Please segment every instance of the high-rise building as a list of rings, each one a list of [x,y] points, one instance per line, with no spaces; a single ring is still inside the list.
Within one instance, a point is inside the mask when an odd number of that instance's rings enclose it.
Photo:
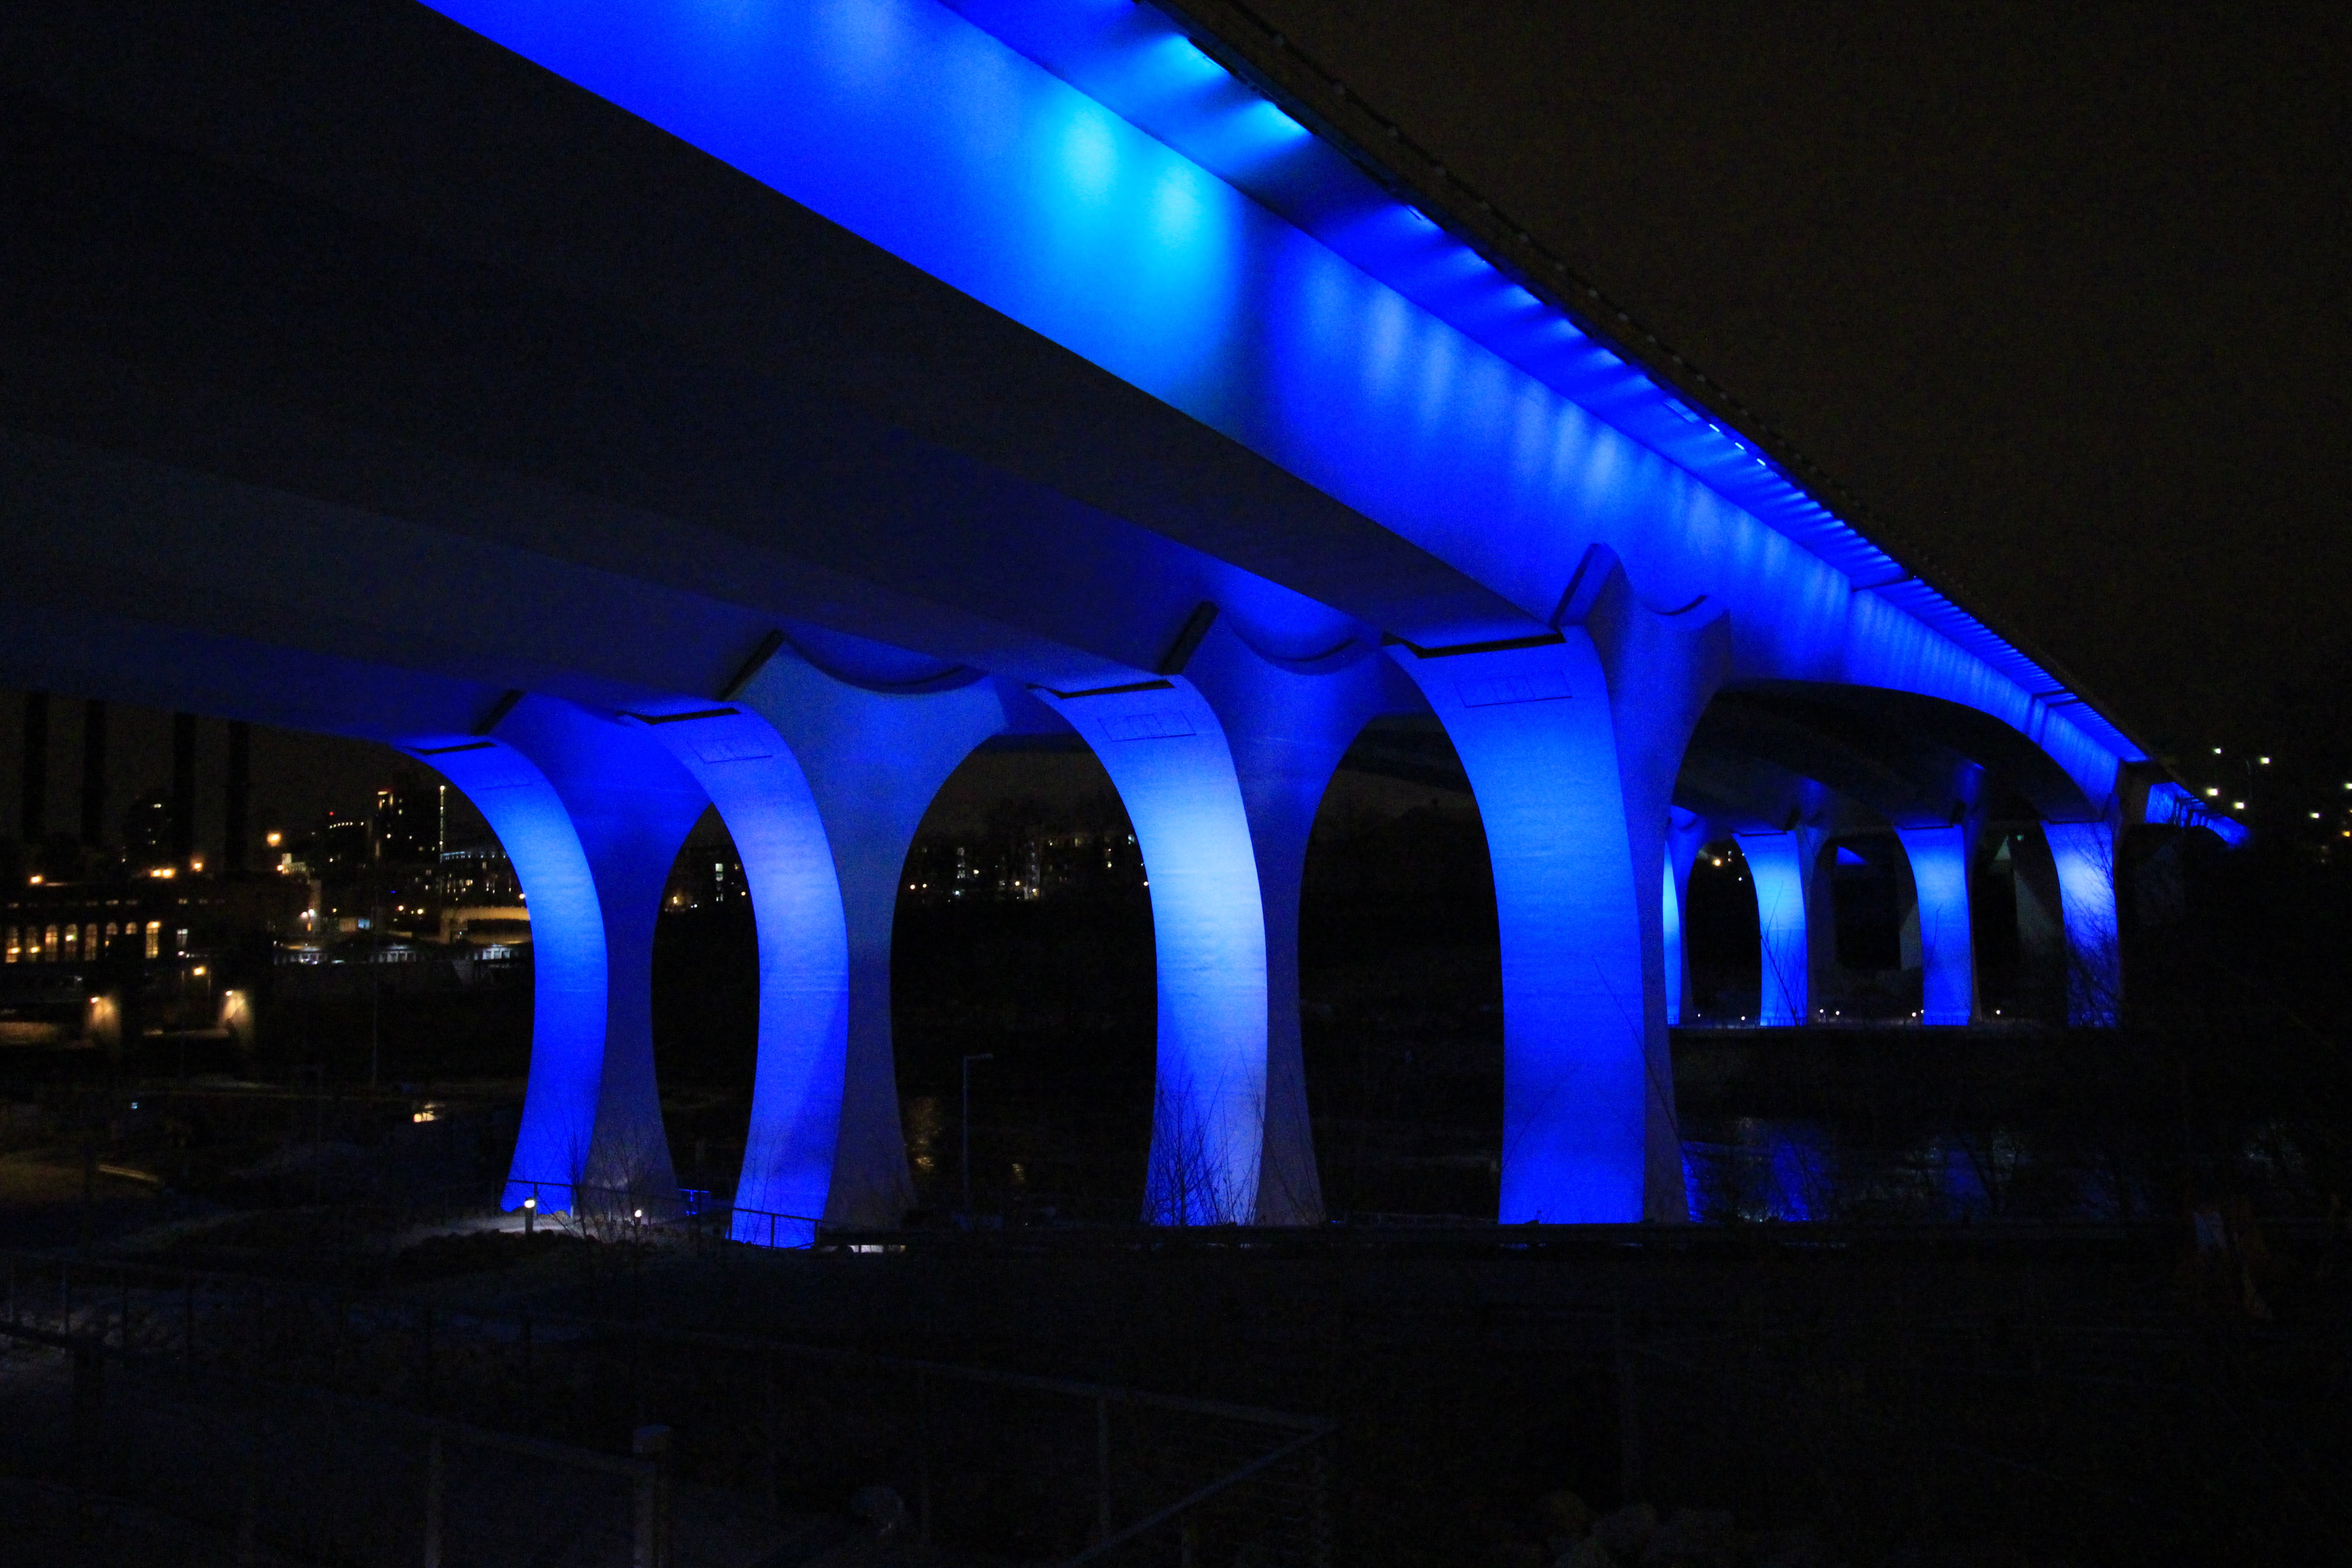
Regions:
[[[383,861],[404,864],[436,864],[442,851],[444,813],[440,789],[428,785],[395,787],[378,791],[375,810],[375,843]]]
[[[322,822],[308,858],[316,874],[325,878],[346,878],[359,874],[373,861],[373,840],[369,821],[330,809]]]
[[[125,857],[133,871],[145,871],[173,864],[173,802],[169,790],[151,789],[141,794],[129,807],[122,825]]]

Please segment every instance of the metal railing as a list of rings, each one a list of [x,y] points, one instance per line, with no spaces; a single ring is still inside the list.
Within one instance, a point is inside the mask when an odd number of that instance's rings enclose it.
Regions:
[[[738,1206],[707,1189],[622,1188],[577,1182],[512,1178],[505,1182],[499,1206],[522,1215],[527,1230],[544,1223],[566,1225],[605,1239],[657,1239],[677,1237],[704,1242],[733,1242],[770,1247],[804,1247],[814,1245],[824,1222],[821,1217]]]
[[[837,1516],[857,1496],[872,1528],[929,1542],[1041,1562],[1127,1563],[1228,1561],[1325,1568],[1330,1558],[1328,1493],[1332,1422],[1276,1411],[992,1369],[562,1314],[458,1310],[402,1298],[143,1265],[16,1254],[5,1257],[7,1322],[123,1363],[247,1390],[300,1388],[508,1445],[548,1443],[618,1460],[644,1428],[670,1428],[677,1479],[801,1516]]]
[[[672,1568],[668,1428],[640,1428],[625,1455],[508,1434],[315,1388],[253,1382],[165,1354],[122,1349],[99,1325],[79,1333],[20,1321],[0,1325],[10,1350],[0,1401],[10,1417],[0,1447],[13,1471],[62,1490],[70,1512],[86,1517],[100,1499],[141,1507],[150,1531],[176,1536],[185,1557],[202,1552],[242,1564],[274,1560],[414,1563],[446,1568],[494,1538],[527,1534],[552,1492],[565,1494],[574,1510],[613,1515],[612,1496],[598,1497],[598,1477],[625,1483],[626,1517],[601,1521],[628,1542],[631,1568]],[[71,1415],[63,1425],[37,1418],[62,1397]],[[469,1461],[453,1468],[451,1450],[466,1450]]]

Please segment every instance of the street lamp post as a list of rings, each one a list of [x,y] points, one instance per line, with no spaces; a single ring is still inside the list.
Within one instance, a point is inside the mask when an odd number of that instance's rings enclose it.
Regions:
[[[993,1053],[974,1053],[961,1057],[961,1205],[967,1216],[971,1211],[971,1067],[973,1062],[993,1060]]]

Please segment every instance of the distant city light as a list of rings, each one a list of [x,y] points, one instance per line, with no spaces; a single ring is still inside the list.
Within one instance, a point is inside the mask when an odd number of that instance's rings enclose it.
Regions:
[[[2219,746],[2212,748],[2212,754],[2219,756],[2223,754],[2223,749]]]
[[[2218,797],[2220,793],[2218,788],[2208,788],[2206,792],[2209,797]]]
[[[2269,765],[2272,760],[2270,756],[2265,755],[2257,757],[2257,761],[2260,765]]]
[[[283,837],[282,833],[274,831],[266,835],[266,844],[271,847],[278,847],[282,842]]]
[[[29,885],[37,886],[42,885],[44,879],[41,874],[37,873],[29,876],[28,880]]]
[[[2245,803],[2242,801],[2232,801],[2232,810],[2245,810]]]

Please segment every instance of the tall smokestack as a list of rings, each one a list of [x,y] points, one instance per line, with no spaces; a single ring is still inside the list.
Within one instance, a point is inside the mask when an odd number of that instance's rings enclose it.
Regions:
[[[195,769],[196,716],[177,712],[173,719],[173,788],[171,812],[172,855],[174,865],[184,869],[194,856],[196,791]]]
[[[96,699],[86,701],[83,734],[80,821],[80,835],[83,844],[91,849],[102,847],[105,837],[105,807],[107,796],[107,704]]]
[[[20,837],[29,850],[37,847],[46,835],[49,696],[41,690],[25,693],[23,713],[23,761]]]
[[[248,830],[247,813],[250,786],[250,726],[245,721],[231,721],[227,727],[226,795],[225,805],[224,868],[228,873],[243,872],[247,868]]]

